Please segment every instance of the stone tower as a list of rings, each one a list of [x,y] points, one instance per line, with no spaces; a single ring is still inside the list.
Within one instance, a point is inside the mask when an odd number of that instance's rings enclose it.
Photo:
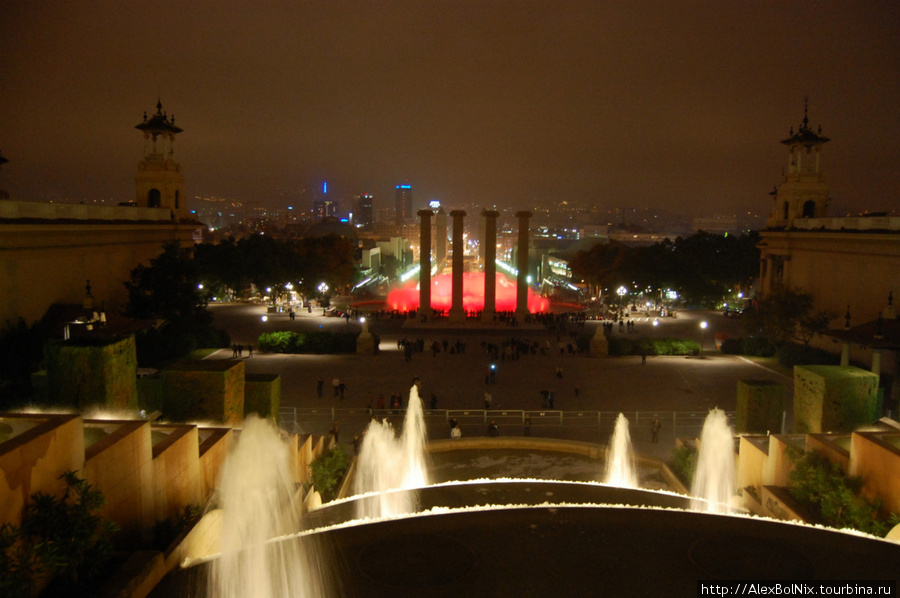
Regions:
[[[829,189],[821,170],[821,155],[823,146],[830,139],[821,135],[821,125],[816,132],[809,127],[807,114],[808,98],[804,98],[804,119],[796,133],[791,129],[789,137],[780,142],[789,148],[788,168],[780,184],[772,194],[774,198],[773,210],[766,224],[766,228],[791,228],[795,219],[802,218],[825,218],[829,193]]]
[[[174,160],[174,137],[183,130],[175,125],[175,116],[169,117],[162,109],[162,103],[157,102],[157,113],[148,118],[145,112],[143,121],[135,127],[143,132],[145,142],[143,159],[139,163],[135,178],[137,207],[164,208],[171,210],[174,219],[189,218],[184,193],[184,178],[180,164]]]

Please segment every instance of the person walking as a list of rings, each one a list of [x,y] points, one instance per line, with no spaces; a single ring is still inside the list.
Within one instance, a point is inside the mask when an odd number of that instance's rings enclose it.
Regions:
[[[323,392],[323,387],[324,383],[322,378],[318,376],[316,384],[316,390],[317,396],[318,398],[322,398]]]
[[[338,422],[334,421],[329,432],[333,437],[336,444],[339,443],[339,433]]]
[[[489,410],[491,408],[492,398],[491,394],[487,391],[485,391],[484,396],[484,400],[485,410]]]
[[[652,421],[651,427],[651,443],[658,443],[658,436],[661,425],[660,420],[657,418]]]

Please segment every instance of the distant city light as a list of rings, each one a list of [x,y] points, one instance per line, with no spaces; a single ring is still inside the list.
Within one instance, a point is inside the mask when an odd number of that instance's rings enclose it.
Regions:
[[[323,182],[323,194],[327,194],[327,182]]]

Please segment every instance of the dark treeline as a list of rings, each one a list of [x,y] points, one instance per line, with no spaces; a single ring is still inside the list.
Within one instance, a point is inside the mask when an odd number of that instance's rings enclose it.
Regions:
[[[287,241],[279,241],[263,235],[254,235],[238,240],[228,238],[216,244],[207,243],[196,245],[193,253],[198,275],[204,286],[204,295],[222,297],[226,296],[226,289],[236,297],[247,295],[252,284],[258,290],[271,289],[274,296],[283,295],[286,291],[285,285],[289,283],[303,296],[313,296],[319,284],[326,282],[330,289],[341,290],[355,282],[354,245],[346,238],[334,235]]]
[[[631,290],[642,290],[647,288],[676,290],[687,304],[714,306],[733,290],[741,289],[746,295],[759,270],[758,234],[754,232],[742,235],[715,235],[701,231],[689,237],[679,237],[674,241],[667,240],[649,246],[633,247],[616,242],[596,245],[588,251],[578,252],[571,261],[572,276],[606,292],[611,292],[623,285]]]

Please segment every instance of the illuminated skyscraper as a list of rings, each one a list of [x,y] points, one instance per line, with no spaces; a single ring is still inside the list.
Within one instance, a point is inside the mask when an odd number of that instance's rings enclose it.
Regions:
[[[337,204],[331,200],[327,194],[327,182],[323,182],[321,195],[318,195],[314,201],[313,208],[316,220],[320,221],[326,218],[336,216],[337,210]]]
[[[373,195],[368,193],[360,193],[356,198],[356,205],[353,220],[353,224],[360,228],[371,228],[374,222]]]
[[[396,185],[395,208],[395,221],[398,223],[404,223],[411,220],[415,217],[412,207],[412,196],[411,185],[406,183]]]

